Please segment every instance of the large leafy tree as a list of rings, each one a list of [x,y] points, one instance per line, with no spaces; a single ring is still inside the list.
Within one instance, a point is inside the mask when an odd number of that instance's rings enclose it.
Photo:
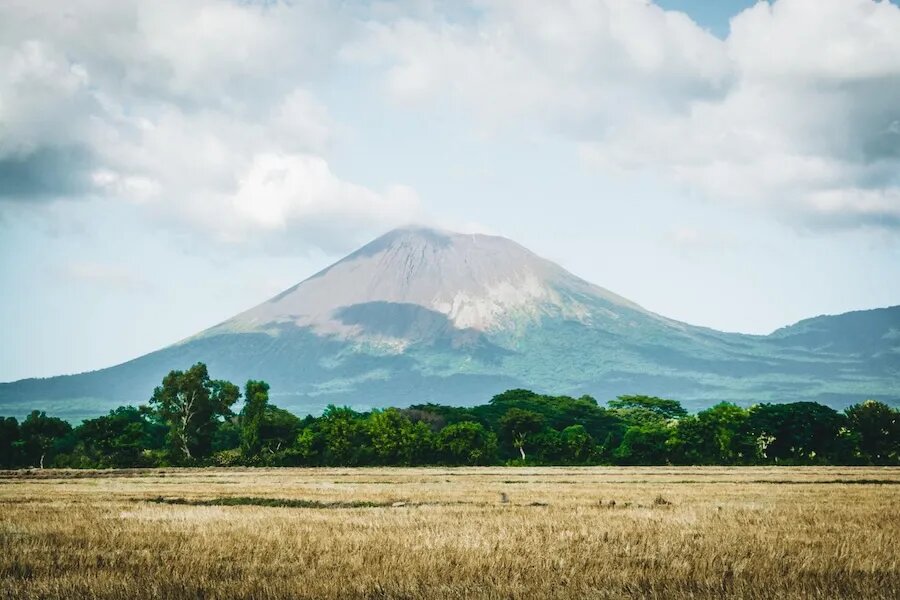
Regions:
[[[228,381],[210,379],[206,365],[202,363],[198,363],[186,371],[171,371],[163,380],[162,385],[156,388],[151,399],[150,403],[169,427],[169,439],[172,449],[180,458],[189,460],[203,458],[209,454],[214,433],[221,418],[232,415],[231,406],[240,398],[240,389]]]
[[[545,428],[545,420],[542,415],[534,411],[517,408],[510,408],[501,418],[499,424],[499,436],[504,448],[515,448],[520,454],[522,461],[526,459],[525,447],[531,445],[535,442],[535,437]]]
[[[20,434],[26,464],[38,466],[44,468],[46,458],[51,458],[59,448],[63,439],[71,433],[72,428],[69,423],[56,417],[48,417],[45,412],[35,410],[30,413],[20,426]]]
[[[565,428],[560,432],[561,444],[564,462],[578,464],[583,463],[591,459],[595,451],[596,444],[583,425],[577,424]]]
[[[696,416],[691,415],[679,420],[668,442],[672,463],[689,465],[696,464],[713,464],[716,451],[715,446],[711,440],[712,431],[708,424],[703,422]]]
[[[883,403],[872,400],[848,407],[845,411],[848,422],[848,426],[858,437],[858,447],[865,460],[877,464],[897,464],[900,460],[900,410],[894,409]]]
[[[723,402],[701,412],[697,415],[700,422],[706,426],[711,438],[710,447],[713,462],[720,464],[730,464],[744,461],[752,456],[754,451],[754,442],[744,434],[746,421],[749,415],[747,410],[732,403]]]
[[[850,453],[841,434],[848,422],[845,416],[826,406],[812,402],[799,402],[783,404],[761,404],[750,408],[746,424],[746,432],[756,443],[760,459],[777,461],[806,462],[843,461]]]
[[[391,408],[381,411],[375,411],[368,417],[366,425],[371,441],[372,448],[377,461],[381,464],[416,464],[425,462],[431,458],[433,443],[433,435],[428,425],[422,421],[414,423],[405,415],[397,409]]]
[[[325,410],[318,424],[324,441],[324,459],[326,464],[340,466],[352,466],[364,464],[371,449],[368,433],[361,415],[348,407],[337,407],[330,404]],[[304,431],[302,435],[314,435],[314,433],[308,434]]]
[[[632,426],[627,429],[620,445],[615,449],[614,456],[620,463],[631,465],[659,465],[668,463],[668,445],[671,429],[663,423],[651,423],[636,426]]]
[[[246,382],[244,394],[245,403],[240,413],[241,443],[241,450],[245,457],[253,457],[259,454],[263,445],[261,433],[266,410],[269,405],[269,385],[262,381],[250,380]]]
[[[315,421],[302,428],[294,443],[293,448],[303,465],[310,466],[321,464],[323,456],[325,452],[325,436],[321,429]]]
[[[515,389],[494,396],[488,404],[471,409],[483,423],[493,428],[497,427],[504,414],[511,409],[527,410],[542,415],[548,427],[560,430],[570,425],[577,424],[583,425],[589,434],[599,439],[606,437],[609,433],[623,429],[621,421],[617,416],[599,406],[595,399],[587,395],[575,398],[567,396],[548,396],[521,389]]]
[[[437,447],[444,460],[451,464],[484,465],[493,463],[496,459],[497,443],[495,434],[476,422],[467,421],[448,425],[438,434]]]
[[[669,443],[672,454],[673,461],[682,464],[734,464],[753,457],[754,451],[753,441],[742,433],[749,414],[745,409],[729,403],[720,403],[693,416],[689,416],[679,419]]]
[[[292,413],[273,405],[268,405],[260,421],[258,432],[262,453],[274,455],[285,450],[293,444],[302,426],[302,420]]]
[[[293,445],[302,426],[301,419],[289,412],[269,403],[269,385],[263,381],[249,380],[245,386],[245,403],[237,420],[240,425],[240,441],[241,453],[246,460],[255,461],[265,454],[265,462],[269,461],[273,456],[283,452]]]

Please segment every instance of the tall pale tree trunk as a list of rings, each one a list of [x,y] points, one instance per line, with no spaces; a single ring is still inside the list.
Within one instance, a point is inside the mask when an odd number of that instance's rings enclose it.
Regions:
[[[196,392],[192,392],[189,400],[187,400],[183,403],[181,422],[181,433],[182,449],[185,455],[190,460],[192,457],[188,444],[188,429],[190,421],[194,414],[193,408],[196,397]]]

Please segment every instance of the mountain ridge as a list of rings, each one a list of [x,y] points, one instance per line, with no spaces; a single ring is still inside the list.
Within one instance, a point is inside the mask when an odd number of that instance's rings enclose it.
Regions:
[[[159,350],[115,366],[81,374],[0,384],[0,413],[52,407],[53,412],[90,415],[121,404],[144,402],[166,371],[205,361],[214,376],[239,381],[257,377],[270,381],[277,402],[297,412],[316,411],[333,402],[364,408],[429,401],[468,404],[483,401],[509,387],[526,387],[549,393],[608,397],[629,393],[650,393],[678,398],[695,409],[724,399],[744,404],[762,401],[816,400],[837,406],[869,397],[897,403],[900,397],[900,306],[805,319],[764,336],[723,332],[670,319],[577,276],[509,239],[481,234],[461,234],[415,226],[390,231],[283,292],[216,325]]]

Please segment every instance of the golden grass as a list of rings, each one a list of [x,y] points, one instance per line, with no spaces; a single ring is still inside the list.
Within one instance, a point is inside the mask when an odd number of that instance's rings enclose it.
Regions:
[[[81,471],[0,473],[0,596],[19,598],[599,598],[900,598],[900,470],[887,468],[434,468],[426,469],[344,469]]]

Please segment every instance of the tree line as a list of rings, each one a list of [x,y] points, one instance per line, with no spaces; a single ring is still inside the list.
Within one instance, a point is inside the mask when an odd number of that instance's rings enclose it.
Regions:
[[[211,379],[205,364],[199,363],[185,371],[170,371],[153,393],[147,405],[118,407],[105,416],[89,419],[74,427],[66,421],[35,410],[22,421],[0,417],[0,468],[42,467],[97,468],[153,467],[179,465],[252,466],[482,465],[505,464],[566,465],[744,465],[779,464],[900,465],[900,410],[870,399],[840,412],[815,402],[759,404],[746,408],[725,402],[691,415],[675,400],[636,395],[621,396],[602,407],[593,397],[548,396],[517,388],[494,396],[486,405],[457,407],[432,404],[359,412],[346,407],[328,406],[320,416],[299,417],[271,403],[267,382],[249,380],[242,391],[232,382]]]

